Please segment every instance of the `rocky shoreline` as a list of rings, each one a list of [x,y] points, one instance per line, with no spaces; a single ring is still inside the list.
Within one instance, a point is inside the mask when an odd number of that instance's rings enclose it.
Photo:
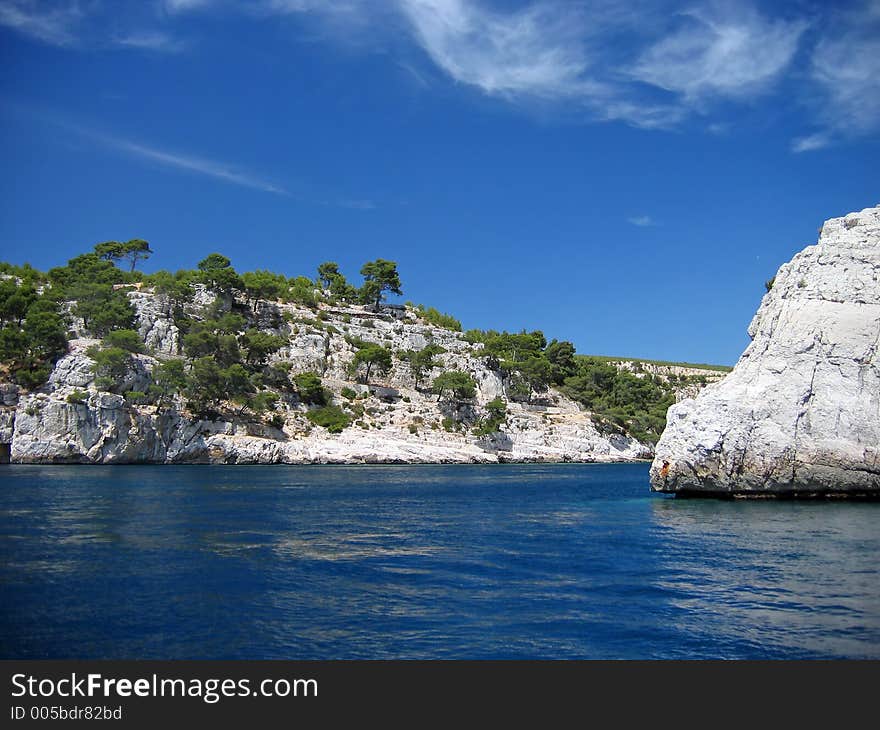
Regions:
[[[465,341],[461,334],[422,322],[407,308],[382,317],[359,306],[321,310],[322,321],[314,320],[314,312],[293,304],[260,302],[255,315],[262,329],[289,334],[289,343],[271,358],[289,365],[291,372],[316,371],[333,400],[360,414],[358,422],[335,434],[307,421],[308,407],[293,398],[278,405],[279,419],[271,422],[227,403],[211,419],[190,412],[182,398],[167,406],[134,404],[123,395],[101,390],[88,349],[97,343],[76,322],[68,353],[56,363],[46,386],[26,393],[10,383],[0,387],[0,461],[22,464],[415,464],[627,462],[651,459],[652,447],[622,433],[606,430],[582,406],[552,388],[528,402],[507,401],[506,424],[496,432],[477,436],[472,428],[488,401],[506,394],[501,376],[480,357],[480,346]],[[352,341],[384,343],[395,351],[416,350],[431,343],[442,348],[442,366],[468,372],[476,384],[476,395],[465,402],[450,401],[417,386],[407,368],[397,360],[390,371],[367,385],[353,381],[349,368],[355,353]],[[148,291],[132,290],[127,294],[137,313],[137,328],[150,353],[134,355],[124,378],[124,391],[145,391],[156,365],[181,353],[181,339],[167,302]],[[192,306],[203,305],[209,294],[202,292]]]

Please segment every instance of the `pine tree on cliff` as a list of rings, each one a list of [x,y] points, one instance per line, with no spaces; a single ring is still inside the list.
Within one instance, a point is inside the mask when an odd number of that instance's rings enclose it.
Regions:
[[[360,270],[365,280],[361,290],[361,296],[364,303],[374,303],[377,310],[380,305],[385,291],[389,291],[398,295],[402,295],[401,283],[397,269],[397,262],[382,259],[366,263]]]
[[[109,261],[116,262],[122,259],[127,259],[130,263],[130,272],[133,272],[138,261],[147,259],[152,255],[153,251],[151,250],[148,242],[142,239],[133,239],[126,242],[108,241],[97,244],[94,248],[95,253],[100,257]]]

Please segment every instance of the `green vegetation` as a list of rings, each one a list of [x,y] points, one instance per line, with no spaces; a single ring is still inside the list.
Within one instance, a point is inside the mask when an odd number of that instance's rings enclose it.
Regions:
[[[311,410],[306,414],[309,421],[318,426],[325,428],[331,433],[340,433],[351,424],[351,420],[347,414],[340,408],[334,405],[329,405],[317,409]]]
[[[298,396],[302,402],[310,404],[326,405],[328,398],[328,394],[324,388],[320,377],[315,372],[306,372],[296,375],[293,379]]]
[[[453,331],[460,332],[462,329],[460,321],[454,317],[450,315],[442,313],[433,307],[426,307],[420,304],[416,308],[421,318],[430,324]]]
[[[73,286],[68,291],[68,296],[76,300],[76,305],[73,310],[74,314],[82,318],[86,329],[99,336],[105,336],[115,329],[129,329],[134,323],[134,313],[127,297],[122,290],[114,290],[111,285],[82,283]]]
[[[241,357],[237,335],[245,326],[245,321],[243,317],[234,313],[227,313],[216,318],[192,323],[188,332],[182,338],[184,349],[188,356],[192,358],[210,357],[215,359],[220,366],[227,366],[239,361]]]
[[[317,281],[320,286],[329,292],[332,299],[337,301],[356,302],[358,298],[358,290],[349,284],[343,274],[339,270],[339,265],[335,262],[326,262],[319,265]]]
[[[443,373],[435,378],[432,385],[432,391],[438,395],[438,402],[442,399],[445,393],[458,400],[465,400],[473,398],[476,394],[476,383],[470,375],[462,371],[455,370],[451,370]]]
[[[88,393],[80,390],[76,389],[68,395],[66,400],[68,404],[81,405],[85,403],[88,397]]]
[[[281,297],[288,289],[287,277],[264,270],[258,270],[253,272],[247,272],[240,276],[248,299],[252,301],[255,312],[259,300],[275,300]]]
[[[128,403],[174,407],[184,401],[191,410],[210,417],[233,406],[281,429],[288,419],[276,410],[296,408],[312,423],[337,433],[354,421],[366,428],[371,427],[362,400],[371,397],[346,386],[341,392],[344,408],[334,405],[317,372],[293,373],[291,362],[268,362],[288,345],[291,333],[340,334],[328,320],[327,305],[364,303],[379,310],[387,293],[403,293],[397,263],[379,258],[362,266],[363,284],[359,289],[348,282],[335,261],[320,263],[315,279],[260,270],[238,273],[226,255],[211,252],[193,270],[138,272],[137,265],[154,254],[146,240],[134,239],[126,242],[106,241],[43,274],[29,265],[0,264],[0,374],[30,389],[42,386],[72,336],[100,339],[102,343],[89,348],[98,387],[125,395]],[[473,414],[444,418],[441,427],[458,431],[468,423],[477,435],[498,433],[507,421],[508,401],[534,402],[554,387],[585,406],[601,429],[626,433],[645,441],[655,441],[664,426],[666,409],[674,401],[674,387],[705,381],[705,375],[657,377],[645,372],[647,364],[729,371],[729,367],[635,359],[632,373],[615,365],[628,358],[578,356],[571,341],[547,340],[542,332],[466,331],[461,338],[474,346],[471,353],[500,375],[505,397],[492,400],[480,414],[475,405],[476,383],[471,375],[459,369],[444,370],[443,348],[432,342],[422,349],[394,352],[382,320],[391,321],[384,313],[350,312],[338,316],[350,326],[372,329],[373,343],[347,333],[344,338],[355,350],[349,373],[363,383],[391,371],[396,355],[407,367],[418,390],[428,382],[439,400]],[[129,293],[135,287],[152,287],[181,333],[182,357],[149,357],[138,331]],[[425,323],[461,333],[459,320],[434,308],[420,305],[414,309]],[[196,306],[196,294],[202,287],[217,295],[213,304]],[[293,303],[313,310],[309,316],[272,306],[276,302]],[[130,384],[144,379],[145,369],[150,371],[151,384],[135,392]],[[89,394],[78,390],[68,396],[71,403],[84,403]],[[130,377],[137,358],[141,361],[138,378]]]
[[[27,388],[35,388],[45,383],[55,363],[67,350],[66,323],[56,299],[44,293],[39,295],[33,285],[38,277],[31,277],[18,283],[13,279],[0,280],[0,359],[14,381]]]
[[[487,403],[485,407],[486,413],[485,417],[481,419],[474,431],[475,435],[484,436],[499,432],[506,420],[507,412],[506,403],[499,397],[497,397]]]
[[[197,265],[200,275],[198,280],[208,288],[221,293],[230,293],[235,289],[240,290],[244,289],[244,283],[233,267],[229,258],[219,253],[211,253]]]
[[[699,363],[693,363],[677,361],[670,361],[614,356],[588,355],[575,355],[575,360],[580,360],[587,359],[604,362],[632,362],[637,366],[640,364],[647,364],[666,367],[676,367],[715,371],[725,373],[729,372],[733,370],[733,366]]]
[[[117,392],[129,370],[132,354],[127,350],[115,346],[103,347],[95,345],[89,348],[86,353],[94,362],[92,367],[96,376],[96,384],[101,388],[113,392]]]
[[[367,344],[357,351],[352,363],[352,369],[355,374],[363,373],[363,383],[369,383],[370,376],[373,369],[382,373],[387,373],[392,368],[392,354],[390,350],[378,345],[372,344]]]
[[[246,397],[256,390],[250,379],[248,371],[240,363],[235,363],[223,369],[213,357],[201,357],[193,361],[184,393],[189,399],[190,406],[195,412],[206,413],[219,406],[221,401],[228,400],[240,403],[247,403]]]
[[[288,343],[287,338],[267,333],[257,329],[248,329],[239,339],[239,344],[247,351],[246,362],[252,365],[264,365],[269,356],[275,353]]]
[[[590,358],[578,359],[577,373],[565,379],[561,389],[565,394],[581,403],[594,414],[595,420],[607,430],[617,430],[628,433],[641,441],[653,443],[657,441],[665,425],[666,410],[675,400],[673,387],[662,378],[647,375],[641,377],[601,360]]]
[[[401,354],[401,358],[408,363],[410,372],[415,381],[415,387],[418,389],[424,378],[435,368],[442,367],[442,363],[436,357],[446,351],[437,344],[430,344],[420,350],[405,351]]]
[[[361,289],[361,301],[366,304],[374,303],[376,308],[379,308],[385,292],[390,292],[398,295],[402,295],[401,283],[395,262],[377,258],[374,262],[365,263],[360,272],[364,278],[364,283]]]
[[[129,390],[124,393],[124,397],[127,404],[134,405],[143,405],[148,403],[150,399],[146,393],[134,390]]]
[[[175,306],[180,306],[192,300],[194,292],[193,286],[198,277],[197,272],[190,270],[180,270],[173,274],[165,270],[160,270],[152,274],[143,276],[143,283],[154,288],[157,294],[167,297]]]
[[[128,260],[130,264],[130,272],[134,272],[137,262],[141,260],[145,260],[151,256],[153,252],[150,248],[147,241],[140,239],[133,239],[124,243],[115,241],[109,241],[97,244],[94,249],[96,254],[103,259],[115,262],[124,259]]]
[[[287,301],[295,302],[312,309],[318,308],[318,297],[316,293],[314,283],[306,277],[300,276],[289,281],[289,288],[286,297]]]
[[[103,342],[109,347],[122,349],[132,353],[145,353],[145,347],[137,331],[127,329],[118,329],[108,333]]]
[[[181,393],[187,387],[188,381],[184,361],[180,359],[169,359],[157,365],[154,369],[152,375],[154,381],[150,388],[151,393],[160,405],[168,404],[173,397]]]
[[[514,333],[470,330],[463,335],[466,341],[484,346],[477,353],[486,358],[487,365],[500,373],[507,397],[512,400],[530,402],[550,387],[557,388],[590,411],[597,425],[605,431],[626,433],[644,442],[655,443],[665,427],[666,410],[675,400],[674,389],[677,384],[705,381],[705,376],[686,376],[666,378],[647,374],[640,364],[689,367],[726,372],[732,368],[724,366],[709,366],[648,360],[634,361],[636,374],[613,365],[629,358],[578,356],[571,342],[553,340],[548,344],[540,331]]]

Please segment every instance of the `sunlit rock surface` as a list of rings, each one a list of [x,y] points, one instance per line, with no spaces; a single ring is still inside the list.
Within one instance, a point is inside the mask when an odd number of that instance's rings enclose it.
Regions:
[[[753,340],[734,369],[722,381],[671,407],[651,468],[652,489],[663,492],[755,496],[876,496],[880,491],[880,368],[877,349],[880,336],[880,206],[825,222],[817,245],[808,246],[780,268],[748,329]]]

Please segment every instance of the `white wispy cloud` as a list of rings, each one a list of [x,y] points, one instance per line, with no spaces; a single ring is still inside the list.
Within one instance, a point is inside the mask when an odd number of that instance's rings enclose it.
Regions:
[[[491,6],[480,0],[340,0],[330,3],[323,0],[255,0],[237,7],[253,16],[295,15],[327,21],[338,33],[365,34],[374,44],[390,37],[407,37],[441,72],[459,84],[470,86],[489,96],[502,98],[514,103],[536,101],[572,104],[582,113],[596,119],[622,119],[644,127],[669,126],[682,119],[682,110],[665,103],[661,104],[632,96],[617,79],[610,79],[606,62],[596,46],[619,26],[631,23],[638,13],[631,9],[624,11],[612,0],[592,0],[586,8],[584,4],[550,0],[540,0],[512,10]],[[232,7],[230,0],[202,0],[190,6],[187,0],[171,0],[176,11],[206,9],[209,5],[225,11]],[[397,62],[426,89],[425,76],[408,57]],[[634,0],[633,7],[645,8],[644,0]]]
[[[0,5],[0,25],[11,28],[21,33],[51,45],[68,46],[75,44],[77,40],[77,29],[84,15],[78,3],[72,2],[52,3],[48,4],[37,0],[1,0]]]
[[[166,166],[199,174],[237,185],[280,195],[290,195],[285,189],[249,173],[223,162],[171,152],[123,139],[93,132],[84,132],[87,136],[110,148],[132,156]]]
[[[847,0],[838,4],[795,2],[782,8],[768,0],[0,0],[0,24],[40,41],[58,46],[178,51],[187,46],[181,17],[201,12],[271,22],[282,17],[299,17],[290,29],[320,29],[311,39],[331,39],[368,48],[379,47],[427,91],[444,78],[510,104],[551,106],[584,120],[623,120],[633,126],[675,128],[689,117],[703,115],[709,130],[729,129],[731,103],[749,104],[789,81],[784,101],[809,109],[813,124],[790,144],[793,151],[804,152],[880,129],[880,0]]]
[[[863,0],[863,2],[829,16],[823,27],[823,32],[811,52],[808,72],[812,91],[807,103],[813,112],[818,130],[792,141],[791,149],[795,152],[813,151],[851,138],[880,133],[880,0]]]
[[[560,95],[571,96],[594,91],[594,84],[584,77],[589,65],[575,28],[578,23],[570,11],[547,4],[534,5],[513,13],[497,13],[461,0],[401,0],[401,8],[410,21],[423,48],[435,63],[457,81],[476,86],[490,94],[530,94],[555,97]]]
[[[214,0],[160,0],[162,6],[167,12],[171,13],[186,12],[207,7],[211,5],[215,4]]]
[[[747,6],[710,4],[704,7],[691,9],[681,14],[681,27],[649,47],[631,69],[632,75],[639,80],[681,95],[687,103],[696,103],[713,96],[744,98],[763,92],[776,81],[792,60],[807,24],[803,21],[770,20]]]
[[[817,134],[812,137],[847,137],[864,135],[880,131],[880,35],[868,36],[860,33],[833,40],[827,39],[819,43],[812,57],[812,78],[818,86],[822,97],[822,103],[817,113],[827,130],[824,134]],[[880,24],[876,30],[880,34]]]
[[[122,47],[164,52],[179,52],[186,46],[182,41],[166,33],[158,31],[142,31],[114,37],[111,41],[116,45]]]
[[[609,3],[596,0],[587,5],[546,0],[512,10],[498,10],[478,2],[462,0],[397,0],[397,6],[408,21],[415,41],[437,67],[457,82],[474,87],[486,94],[516,102],[534,100],[572,104],[589,117],[603,120],[621,119],[643,127],[670,126],[682,117],[679,109],[644,98],[637,98],[615,75],[607,57],[607,38],[627,28],[634,16]]]
[[[78,138],[142,163],[198,175],[234,185],[289,198],[303,204],[336,208],[345,210],[367,212],[379,208],[375,200],[302,180],[288,180],[290,186],[282,185],[239,165],[190,153],[165,148],[117,135],[70,118],[61,112],[10,99],[0,98],[0,111],[11,113],[23,119],[61,131],[66,138]]]
[[[95,0],[0,0],[0,26],[5,26],[35,40],[58,47],[93,49],[127,48],[166,52],[181,50],[185,46],[181,41],[165,30],[145,25],[141,16],[135,14],[130,18],[123,8],[117,17],[106,15],[107,3]]]
[[[235,185],[284,196],[291,195],[285,188],[239,167],[225,162],[159,148],[155,146],[117,136],[64,119],[61,115],[21,104],[5,102],[5,107],[26,117],[57,128],[90,141],[105,148],[139,160],[212,178]]]
[[[631,224],[640,227],[652,227],[658,225],[656,221],[649,215],[639,215],[630,217],[626,220]]]
[[[792,141],[791,148],[793,152],[802,152],[811,151],[823,148],[829,145],[832,141],[829,135],[825,133],[817,133],[797,138]]]

